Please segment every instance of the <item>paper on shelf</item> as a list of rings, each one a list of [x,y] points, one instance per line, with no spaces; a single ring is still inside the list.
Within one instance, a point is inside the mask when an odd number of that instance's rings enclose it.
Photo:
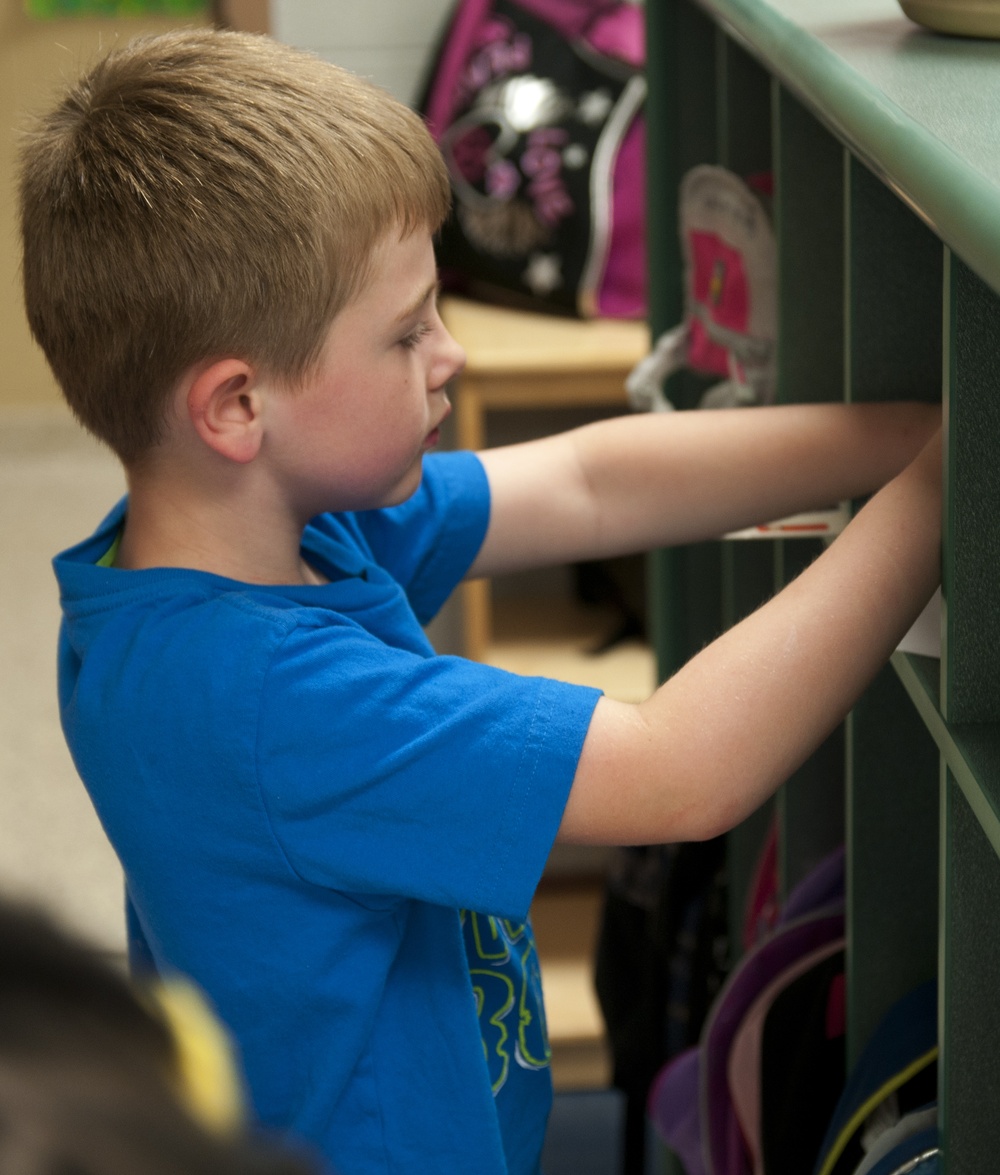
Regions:
[[[941,657],[941,625],[942,595],[940,587],[918,617],[897,648],[899,652],[935,657]]]
[[[850,515],[848,504],[844,503],[832,509],[797,514],[771,522],[753,526],[726,534],[724,539],[769,539],[834,537],[842,531],[849,521]]]

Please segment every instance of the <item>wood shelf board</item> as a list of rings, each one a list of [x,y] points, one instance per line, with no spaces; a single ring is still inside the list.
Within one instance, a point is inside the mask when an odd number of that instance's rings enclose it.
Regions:
[[[441,316],[449,330],[462,344],[467,353],[467,372],[471,375],[486,373],[558,372],[591,369],[629,371],[649,351],[649,329],[645,322],[613,319],[582,320],[537,312],[516,310],[449,295],[441,300]]]
[[[990,723],[949,725],[940,713],[940,662],[934,658],[896,653],[892,660],[892,664],[921,716],[945,763],[951,772],[995,851],[1000,855],[1000,786],[995,782],[1000,780],[1000,725]]]
[[[493,635],[484,657],[487,663],[522,675],[550,677],[575,684],[595,686],[617,700],[635,702],[645,701],[656,687],[655,656],[647,642],[635,639],[624,640],[604,652],[594,653],[594,649],[613,632],[618,619],[616,613],[605,609],[585,607],[560,597],[522,599],[511,597],[495,599],[493,606]]]
[[[573,372],[565,364],[548,372],[531,371],[518,374],[516,383],[511,383],[512,373],[481,373],[466,369],[459,385],[458,397],[470,395],[477,398],[482,411],[535,411],[546,409],[605,407],[626,409],[629,405],[624,381],[630,369],[617,365],[610,368],[589,367],[586,371]]]

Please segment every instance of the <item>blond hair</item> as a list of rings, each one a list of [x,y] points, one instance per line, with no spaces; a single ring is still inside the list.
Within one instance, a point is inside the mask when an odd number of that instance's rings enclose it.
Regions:
[[[60,104],[31,130],[23,148],[20,192],[25,302],[31,328],[78,419],[129,463],[160,440],[169,395],[186,369],[206,359],[238,354],[292,386],[310,370],[333,316],[359,292],[374,250],[389,231],[438,230],[449,205],[448,178],[439,154],[418,116],[377,87],[315,57],[260,36],[189,29],[135,41],[112,52],[66,92]]]

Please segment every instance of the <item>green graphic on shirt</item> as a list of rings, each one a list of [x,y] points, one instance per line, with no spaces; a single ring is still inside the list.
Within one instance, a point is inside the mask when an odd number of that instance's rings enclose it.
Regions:
[[[518,1062],[527,1068],[540,1069],[547,1067],[552,1059],[546,1024],[540,967],[533,937],[529,935],[527,949],[521,959],[522,982],[519,1010],[518,1043],[516,1053]]]
[[[509,1074],[510,1056],[508,1047],[509,1033],[504,1021],[515,1002],[515,987],[510,978],[499,971],[471,970],[484,1052],[494,1096],[505,1083]]]
[[[542,993],[541,972],[534,940],[530,925],[462,910],[461,918],[484,1050],[494,1095],[502,1088],[510,1073],[511,1041],[513,1036],[513,1057],[520,1069],[537,1070],[548,1068],[551,1059]]]
[[[501,962],[506,960],[510,954],[507,940],[501,932],[498,920],[492,916],[483,916],[473,912],[467,912],[467,918],[470,923],[475,943],[476,958],[489,962]]]

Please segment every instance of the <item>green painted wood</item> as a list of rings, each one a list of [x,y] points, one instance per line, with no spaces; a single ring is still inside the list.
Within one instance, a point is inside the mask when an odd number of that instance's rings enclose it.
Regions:
[[[848,1064],[855,1062],[880,1019],[898,998],[919,982],[936,974],[938,858],[938,750],[898,676],[887,668],[848,719],[848,841],[849,847]],[[861,401],[913,398],[937,400],[941,395],[943,249],[938,239],[867,167],[845,152],[846,398]]]
[[[946,1175],[978,1175],[995,1170],[1000,1152],[1000,1064],[1000,1000],[996,999],[1000,976],[1000,938],[997,934],[997,912],[1000,907],[1000,868],[995,847],[987,839],[964,794],[947,771],[942,784],[942,905],[940,970],[940,999],[941,1065],[939,1083]]]
[[[775,543],[769,540],[732,540],[723,542],[721,550],[722,584],[722,625],[728,628],[752,612],[772,596],[776,588],[775,567]]]
[[[842,725],[826,740],[789,779],[780,790],[776,798],[779,823],[779,882],[783,898],[827,855],[845,841],[844,793],[845,735]]]
[[[770,171],[772,165],[770,76],[754,59],[719,30],[717,34],[718,119],[717,158],[721,165],[744,177]]]
[[[778,244],[779,316],[778,400],[784,402],[810,402],[842,399],[843,392],[844,286],[843,150],[807,109],[782,87],[775,87],[773,107],[774,113],[775,230]]]
[[[717,159],[742,172],[771,153],[776,181],[775,212],[781,279],[779,393],[782,400],[937,398],[944,383],[947,431],[944,661],[897,654],[852,716],[847,733],[850,967],[849,1050],[855,1057],[881,1014],[900,993],[937,969],[942,981],[943,1106],[947,1175],[977,1175],[996,1166],[1000,1021],[995,994],[1000,943],[1000,674],[994,670],[1000,615],[994,584],[1000,559],[995,448],[1000,432],[1000,222],[1000,45],[927,35],[905,20],[889,0],[716,0],[700,0],[701,21],[686,0],[647,0],[647,11],[673,14],[673,52],[684,75],[674,125],[676,178],[691,164]],[[781,865],[790,883],[837,819],[838,768],[821,755],[806,767],[827,779],[813,797],[801,778],[787,785],[776,802],[788,847]],[[723,592],[720,623],[739,620],[767,579],[765,559],[724,547],[719,570]],[[768,813],[765,809],[730,837],[735,922]],[[678,601],[716,590],[711,556],[683,554],[672,588]],[[676,651],[693,651],[712,625],[696,614],[675,640]],[[761,130],[764,78],[771,87],[769,131]],[[700,389],[687,382],[674,402],[691,405]],[[791,565],[776,569],[778,585],[794,570]]]
[[[682,309],[679,244],[677,234],[677,191],[680,105],[678,68],[679,32],[678,3],[657,2],[646,6],[646,26],[648,53],[646,116],[650,132],[647,137],[647,244],[649,259],[649,319],[654,339],[679,319]],[[660,681],[669,675],[676,663],[676,619],[668,606],[674,561],[669,551],[655,551],[647,557],[648,634],[656,655]]]
[[[949,325],[945,369],[948,428],[944,582],[946,606],[943,678],[943,711],[950,722],[991,722],[1000,718],[1000,674],[997,670],[997,651],[1000,646],[1000,547],[1000,487],[996,475],[1000,425],[1000,298],[956,256],[948,257],[946,299]]]
[[[718,129],[718,82],[716,77],[718,48],[715,24],[701,9],[689,0],[674,0],[677,6],[676,14],[678,46],[684,49],[675,55],[678,87],[680,98],[678,113],[678,177],[695,164],[717,161]]]
[[[941,400],[943,286],[944,249],[936,236],[865,166],[847,154],[846,258],[847,262],[847,399],[859,401],[904,399]]]
[[[895,1001],[917,984],[936,975],[938,919],[938,858],[939,758],[936,745],[895,671],[886,667],[852,713],[848,723],[848,842],[850,867],[848,921],[848,1064],[855,1063],[878,1022]]]
[[[940,664],[936,659],[896,653],[892,663],[948,769],[957,781],[986,836],[1000,856],[1000,726],[993,724],[952,725],[946,722],[941,711],[940,694]]]
[[[721,544],[722,572],[722,626],[728,628],[749,614],[773,595],[776,584],[775,544],[769,541],[746,541],[732,540]],[[768,833],[775,818],[775,802],[771,800],[729,833],[727,846],[729,890],[728,894],[731,958],[735,962],[742,953],[741,938],[749,892]]]
[[[844,802],[845,737],[842,725],[792,775],[776,795],[776,807],[779,823],[779,877],[781,893],[784,897],[817,864],[845,840]],[[823,550],[822,540],[796,539],[775,542],[775,587],[779,589],[799,575]]]
[[[717,135],[716,34],[713,24],[689,0],[669,0],[647,6],[648,80],[647,119],[654,132],[648,135],[648,243],[650,254],[650,322],[654,338],[679,323],[683,314],[683,290],[678,230],[677,197],[680,178],[693,164],[714,161]],[[714,556],[681,548],[655,552],[648,559],[650,637],[657,657],[659,679],[664,680],[679,668],[706,637],[719,631],[721,607],[719,571],[705,566]],[[703,385],[681,374],[670,382],[667,392],[673,402],[681,408],[696,405]],[[707,593],[715,601],[713,615],[689,617],[691,603],[701,609]],[[714,583],[708,593],[698,585],[701,574],[708,574]]]
[[[840,399],[843,395],[844,367],[843,154],[840,146],[810,112],[786,90],[772,82],[772,125],[775,229],[778,248],[779,301],[777,398],[781,402],[814,402]],[[780,833],[780,872],[782,892],[786,893],[843,838],[843,731],[839,731],[822,745],[785,784],[777,798]],[[821,545],[808,539],[778,543],[776,588],[790,581],[821,552]]]
[[[679,2],[673,0],[669,3],[656,2],[646,7],[648,58],[646,113],[648,126],[654,128],[647,136],[647,242],[649,254],[649,316],[654,338],[680,320],[683,304],[680,274],[680,250],[677,231],[677,185],[681,167],[679,130],[681,113],[679,70],[681,66]]]
[[[997,117],[996,75],[1000,66],[1000,43],[926,35],[904,17],[894,0],[844,0],[832,9],[827,0],[702,0],[705,11],[818,115],[839,140],[864,162],[994,289],[1000,289],[1000,159],[995,132]]]

